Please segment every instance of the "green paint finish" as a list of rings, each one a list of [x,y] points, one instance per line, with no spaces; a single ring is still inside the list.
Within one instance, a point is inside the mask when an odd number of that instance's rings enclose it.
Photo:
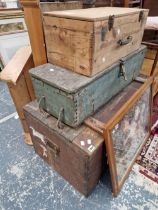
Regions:
[[[35,68],[30,71],[37,98],[40,99],[41,95],[45,97],[45,100],[41,104],[42,108],[57,118],[58,118],[61,108],[64,108],[64,112],[62,116],[62,121],[66,124],[70,126],[75,127],[82,123],[86,117],[93,114],[93,113],[129,84],[138,74],[143,62],[146,49],[143,45],[141,48],[134,53],[124,58],[124,62],[125,72],[127,80],[120,76],[120,62],[118,62],[109,68],[105,71],[98,74],[91,78],[71,72],[67,70],[50,64],[46,64]]]

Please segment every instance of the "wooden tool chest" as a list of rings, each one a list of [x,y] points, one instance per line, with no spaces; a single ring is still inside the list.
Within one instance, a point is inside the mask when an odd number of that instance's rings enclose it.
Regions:
[[[132,8],[103,7],[99,8],[94,8],[74,10],[60,11],[47,12],[43,14],[43,19],[47,52],[48,62],[69,69],[83,75],[92,76],[99,72],[104,70],[118,60],[139,48],[141,43],[147,16],[149,10]]]
[[[50,64],[46,64],[35,68],[30,71],[36,96],[40,102],[40,107],[57,118],[61,121],[72,127],[75,127],[82,123],[84,119],[95,112],[99,107],[103,105],[132,81],[139,73],[144,58],[144,54],[147,48],[141,45],[140,49],[126,57],[121,60],[105,71],[90,78],[85,76],[74,73],[60,67],[55,66]]]
[[[29,128],[33,143],[34,148],[37,154],[42,158],[50,165],[71,184],[80,192],[86,196],[91,192],[98,182],[100,178],[102,173],[106,166],[104,146],[104,141],[102,136],[85,125],[80,126],[77,129],[73,129],[65,125],[62,129],[58,128],[57,123],[57,119],[53,117],[47,117],[40,112],[37,102],[31,102],[24,107],[24,114]]]

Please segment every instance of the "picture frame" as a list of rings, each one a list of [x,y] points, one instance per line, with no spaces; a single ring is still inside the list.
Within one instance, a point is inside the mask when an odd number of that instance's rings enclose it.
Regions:
[[[134,81],[119,94],[110,101],[100,110],[93,116],[87,119],[85,123],[97,131],[104,136],[105,144],[111,179],[112,189],[113,196],[117,196],[121,189],[130,172],[135,161],[143,146],[148,138],[150,134],[151,128],[151,118],[152,96],[152,77],[148,78],[143,77],[139,77]]]

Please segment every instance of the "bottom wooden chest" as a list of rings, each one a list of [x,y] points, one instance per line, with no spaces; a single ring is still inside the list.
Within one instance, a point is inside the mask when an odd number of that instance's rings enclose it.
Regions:
[[[104,141],[102,136],[87,126],[83,125],[76,129],[73,129],[65,125],[62,129],[59,129],[57,125],[58,124],[57,119],[51,116],[47,117],[40,112],[38,105],[36,101],[27,104],[24,108],[24,114],[29,128],[33,143],[35,151],[38,155],[42,158],[50,165],[71,184],[80,192],[86,196],[91,192],[98,182],[105,167],[105,160],[103,168],[103,161],[105,158],[104,145]]]

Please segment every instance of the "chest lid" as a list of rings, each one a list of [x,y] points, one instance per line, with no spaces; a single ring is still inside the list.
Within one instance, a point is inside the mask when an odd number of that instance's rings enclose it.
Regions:
[[[36,78],[52,86],[64,91],[68,93],[75,93],[77,92],[84,87],[85,87],[91,83],[95,80],[101,77],[106,74],[108,74],[108,72],[118,67],[120,68],[120,62],[118,61],[110,67],[105,70],[107,71],[103,71],[97,74],[92,77],[89,77],[82,75],[76,73],[68,70],[64,68],[57,66],[48,63],[31,69],[29,72],[33,78]],[[126,61],[134,56],[136,52],[139,53],[143,52],[146,48],[143,44],[137,51],[123,58],[124,61],[127,62]]]
[[[58,11],[46,12],[42,15],[47,16],[58,17],[62,18],[78,20],[84,20],[92,22],[97,21],[109,19],[109,16],[113,16],[114,15],[116,17],[127,16],[125,15],[140,13],[140,11],[149,11],[146,9],[130,8],[112,7],[99,7],[101,8],[96,8],[80,9],[72,10]]]

